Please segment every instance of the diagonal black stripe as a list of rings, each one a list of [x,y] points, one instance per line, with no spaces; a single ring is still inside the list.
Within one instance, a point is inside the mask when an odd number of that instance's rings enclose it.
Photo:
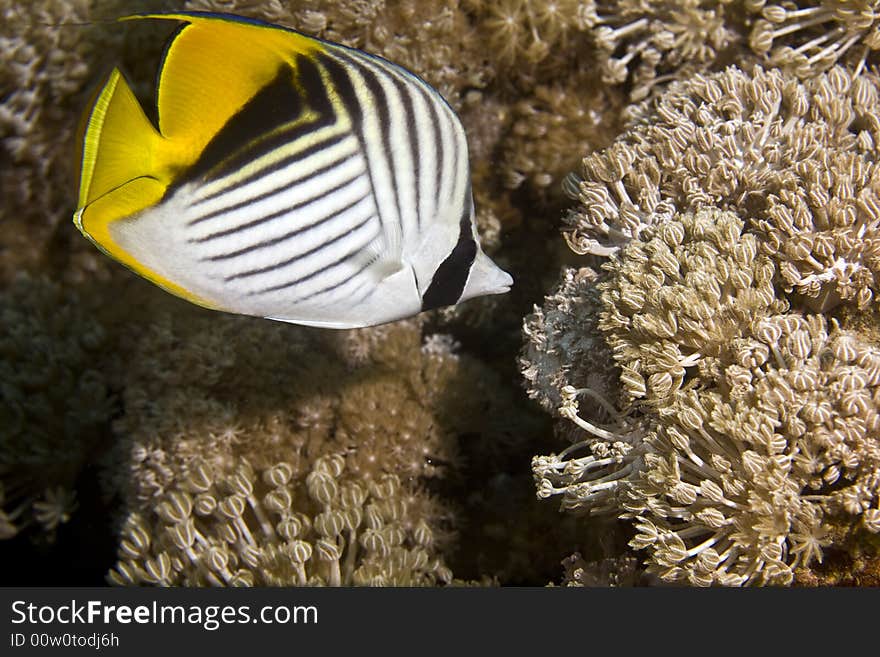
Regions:
[[[253,121],[252,141],[246,140],[246,133],[241,135],[244,147],[226,158],[206,173],[205,179],[216,179],[235,171],[259,157],[333,122],[335,115],[317,66],[307,56],[298,56],[296,60],[296,86],[289,67],[282,67],[277,80],[259,92],[239,115],[238,122]],[[314,121],[296,124],[289,128],[270,134],[273,130],[299,118],[304,110],[304,105],[318,116]],[[297,102],[296,111],[287,108],[284,103]],[[253,140],[254,133],[265,137]],[[273,124],[274,117],[284,120]]]
[[[396,89],[403,107],[403,113],[406,123],[406,132],[409,144],[411,162],[413,167],[414,193],[414,213],[416,217],[416,229],[420,231],[421,221],[419,210],[420,186],[419,182],[420,174],[420,164],[418,138],[419,138],[415,117],[415,110],[412,95],[412,81],[405,77],[401,79],[400,75],[406,71],[397,71],[395,67],[389,67],[388,78]],[[400,205],[400,201],[398,201],[398,215],[403,223]],[[389,151],[389,162],[394,169],[393,160]]]
[[[248,253],[275,245],[293,238],[323,225],[342,214],[353,208],[365,199],[369,197],[369,194],[365,194],[351,202],[342,208],[306,225],[297,228],[281,236],[242,248],[232,252],[203,258],[202,261],[212,261],[216,262],[231,259]]]
[[[314,254],[334,244],[363,227],[373,219],[372,215],[367,217],[355,225],[331,239],[321,243],[310,249],[277,263],[256,269],[244,271],[225,278],[226,282],[269,272],[286,267],[304,258]],[[375,237],[371,237],[365,244],[368,244]]]
[[[319,60],[330,78],[336,94],[350,118],[354,135],[357,137],[361,151],[367,164],[366,170],[370,183],[370,187],[374,195],[376,188],[374,175],[371,169],[364,138],[363,123],[364,112],[347,68],[358,66],[355,60],[342,48],[338,48],[333,51],[333,56],[320,56]]]
[[[326,72],[330,80],[330,85],[350,118],[354,133],[362,142],[363,128],[363,110],[358,99],[346,66],[351,66],[353,62],[350,57],[339,51],[334,51],[333,56],[323,54],[317,56],[317,60]]]
[[[460,221],[460,233],[458,242],[450,254],[439,266],[435,273],[429,286],[422,298],[422,311],[456,304],[461,297],[477,253],[477,245],[472,232],[470,217],[470,209],[468,204]]]
[[[228,170],[240,165],[242,155],[249,152],[255,139],[259,143],[260,138],[275,129],[280,128],[300,116],[303,110],[302,98],[293,84],[293,72],[289,66],[283,65],[279,69],[272,81],[260,90],[229,118],[208,143],[198,158],[176,182],[177,186],[185,182],[203,179],[216,174],[218,170]]]
[[[352,182],[362,175],[360,171],[352,176],[312,197],[294,204],[227,229],[216,231],[202,237],[189,239],[189,243],[202,243],[233,234],[265,223],[307,206],[326,197]],[[297,185],[302,184],[331,170],[347,161],[352,156],[346,156],[327,165],[314,170],[308,175],[296,181]],[[264,195],[260,195],[253,201],[249,200],[245,202],[224,208],[223,212],[232,211],[250,204]]]
[[[280,284],[269,287],[250,293],[251,295],[271,292],[294,286],[311,279],[327,271],[340,266],[362,251],[364,246],[363,244],[351,250],[335,262],[319,269],[305,276]],[[358,270],[353,274],[342,281],[327,287],[322,288],[303,297],[298,298],[296,301],[302,301],[336,288],[340,287],[365,270],[373,263],[367,262]]]
[[[298,303],[332,291],[343,286],[364,272],[372,263],[366,263],[351,275],[344,279],[334,284],[322,288],[296,300]]]
[[[172,186],[176,188],[185,183],[196,180],[207,182],[220,178],[239,169],[260,157],[335,122],[335,113],[318,67],[309,57],[300,54],[295,61],[296,71],[287,65],[281,66],[273,81],[263,88],[235,114],[227,122],[208,144],[198,159]],[[278,163],[252,173],[238,184],[240,185],[277,170]],[[312,121],[294,123],[306,109],[316,113],[317,118]],[[204,202],[228,190],[223,189],[200,200]]]
[[[429,111],[430,119],[434,134],[435,160],[436,165],[435,174],[435,213],[440,207],[440,194],[444,173],[445,155],[443,141],[443,135],[440,121],[441,121],[434,99],[428,94],[423,92]]]
[[[392,126],[391,115],[388,97],[376,72],[371,68],[357,61],[357,67],[368,90],[374,99],[373,107],[376,112],[381,135],[385,161],[388,169],[399,223],[402,219],[396,166],[393,158],[392,145],[392,130],[396,126]],[[368,167],[370,162],[367,157]]]
[[[325,149],[337,145],[349,136],[343,132],[324,141],[312,145],[298,152],[283,158],[269,165],[249,174],[234,185],[240,187],[248,184],[260,178],[268,176],[309,157]],[[199,204],[209,201],[228,192],[230,188],[223,188],[200,199]],[[296,183],[324,172],[324,169],[319,169],[295,180]],[[328,168],[337,164],[343,160],[339,160],[331,164]],[[282,187],[271,190],[272,192],[279,191]],[[197,224],[202,218],[192,221]]]

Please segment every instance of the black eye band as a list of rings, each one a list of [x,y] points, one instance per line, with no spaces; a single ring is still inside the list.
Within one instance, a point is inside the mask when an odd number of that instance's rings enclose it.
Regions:
[[[422,298],[422,311],[456,304],[462,296],[471,268],[477,253],[477,245],[472,233],[469,207],[465,212],[460,222],[460,233],[458,242],[452,251],[436,270],[429,286]]]

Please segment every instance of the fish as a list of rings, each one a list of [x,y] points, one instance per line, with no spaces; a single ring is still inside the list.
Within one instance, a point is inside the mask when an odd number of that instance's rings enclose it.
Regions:
[[[120,20],[176,20],[180,25],[167,44],[158,75],[155,106],[151,120],[120,70],[113,67],[84,114],[76,227],[104,253],[166,291],[205,308],[310,326],[340,329],[379,325],[480,296],[508,292],[514,280],[484,253],[477,235],[466,134],[454,110],[436,90],[415,74],[383,58],[273,24],[233,15],[209,12],[136,13]]]

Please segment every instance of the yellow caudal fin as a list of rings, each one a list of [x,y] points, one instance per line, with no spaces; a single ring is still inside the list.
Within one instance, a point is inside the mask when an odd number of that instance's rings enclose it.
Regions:
[[[160,133],[174,143],[176,160],[184,165],[194,162],[211,139],[237,111],[243,107],[259,90],[276,77],[281,66],[292,63],[297,55],[308,55],[324,47],[320,41],[276,26],[222,14],[184,13],[132,15],[123,20],[160,19],[188,22],[176,35],[167,48],[162,65],[157,94]]]
[[[143,265],[114,240],[111,225],[137,214],[161,201],[170,183],[171,163],[168,144],[155,129],[119,71],[114,70],[97,94],[85,121],[83,141],[78,208],[74,216],[74,222],[81,232],[103,251],[124,265],[172,293],[204,306],[212,306]]]
[[[116,258],[120,257],[114,251],[107,229],[110,222],[129,216],[157,202],[167,186],[167,181],[163,181],[159,159],[162,139],[152,125],[120,72],[115,68],[99,92],[87,117],[83,140],[78,210],[75,215],[75,223],[81,231]],[[152,182],[134,186],[141,189],[141,194],[132,194],[132,188],[120,193],[130,182],[148,179]]]

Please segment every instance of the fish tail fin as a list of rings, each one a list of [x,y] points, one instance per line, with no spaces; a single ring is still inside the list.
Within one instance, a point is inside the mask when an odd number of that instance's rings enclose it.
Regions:
[[[78,208],[74,216],[74,222],[83,233],[106,251],[114,251],[107,227],[110,222],[133,214],[159,201],[168,187],[168,182],[162,180],[161,152],[163,139],[147,117],[128,84],[118,69],[114,69],[98,92],[84,123]]]

